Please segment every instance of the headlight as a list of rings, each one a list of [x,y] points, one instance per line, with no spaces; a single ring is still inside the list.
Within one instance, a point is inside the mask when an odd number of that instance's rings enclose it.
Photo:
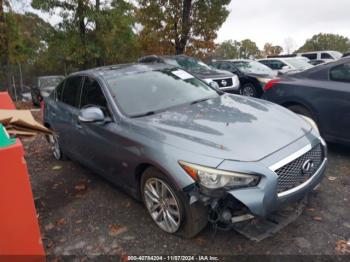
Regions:
[[[240,83],[239,79],[237,75],[234,75],[232,78],[233,87],[234,86],[239,86],[240,84]]]
[[[219,89],[219,87],[218,83],[214,82],[216,81],[212,81],[208,84],[213,88],[215,89]]]
[[[258,176],[247,174],[216,169],[185,162],[181,161],[179,162],[182,167],[194,180],[198,182],[203,186],[210,189],[227,188],[245,187],[250,186],[254,186],[258,184],[260,178]]]
[[[312,126],[312,128],[316,130],[318,133],[319,134],[320,134],[317,124],[316,125],[315,121],[308,117],[300,114],[298,115],[301,117]]]

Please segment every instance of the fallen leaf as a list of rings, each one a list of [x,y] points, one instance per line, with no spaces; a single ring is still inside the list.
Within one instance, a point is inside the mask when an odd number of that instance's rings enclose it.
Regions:
[[[306,208],[306,211],[312,212],[316,210],[315,208]]]
[[[201,237],[197,237],[194,239],[197,244],[200,245],[204,245],[206,242],[207,241],[203,238]]]
[[[337,177],[331,176],[326,177],[329,179],[327,180],[333,181],[337,179]]]
[[[45,230],[48,231],[54,228],[55,226],[51,223],[49,223],[49,224],[45,226]]]
[[[319,216],[315,216],[314,218],[313,216],[313,220],[318,221],[322,221],[323,219],[323,218]]]
[[[49,240],[46,246],[48,248],[46,249],[50,249],[53,245],[53,242],[50,240]]]
[[[84,183],[80,183],[75,186],[75,190],[78,191],[84,191],[88,188],[87,187],[86,183],[82,182]]]
[[[131,202],[129,200],[126,205],[126,208],[130,208],[131,206]]]
[[[123,233],[127,231],[127,228],[123,226],[115,224],[111,225],[110,226],[109,235],[112,236],[116,236]]]
[[[66,222],[64,218],[59,219],[56,223],[56,224],[60,226],[66,224]]]
[[[76,221],[75,220],[75,224],[79,224],[83,222],[82,221],[81,219]]]
[[[55,166],[51,169],[54,170],[58,170],[62,169],[62,166],[57,166],[59,165]]]
[[[62,238],[58,241],[61,243],[65,243],[66,242],[66,238]]]
[[[350,239],[348,242],[345,240],[338,240],[336,244],[336,248],[335,249],[338,254],[350,254]]]

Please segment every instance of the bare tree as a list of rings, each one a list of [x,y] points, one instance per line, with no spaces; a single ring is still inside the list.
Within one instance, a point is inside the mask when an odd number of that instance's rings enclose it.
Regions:
[[[293,38],[289,37],[284,40],[284,49],[287,54],[290,54],[296,50],[296,44]]]

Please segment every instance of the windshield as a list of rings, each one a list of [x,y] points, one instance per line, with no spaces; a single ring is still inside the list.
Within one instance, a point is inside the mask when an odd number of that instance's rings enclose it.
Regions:
[[[266,74],[272,75],[275,73],[270,68],[258,62],[254,61],[235,61],[237,62],[233,62],[235,66],[237,66],[242,72],[247,73]]]
[[[57,86],[64,78],[63,76],[59,76],[55,77],[51,77],[39,78],[39,88],[44,88],[51,87],[53,88]]]
[[[329,51],[329,52],[333,57],[334,59],[338,59],[342,57],[342,53],[341,53],[337,51]]]
[[[285,61],[294,67],[294,68],[303,70],[313,67],[313,66],[306,61],[307,60],[296,58],[292,58],[294,59],[289,59]]]
[[[174,69],[167,69],[143,72],[123,76],[119,77],[114,74],[105,75],[105,79],[107,83],[114,99],[124,113],[128,116],[132,117],[141,116],[146,114],[164,110],[172,107],[218,96],[218,93],[201,81],[184,71],[176,68]]]
[[[165,58],[165,63],[178,67],[182,68],[186,70],[201,70],[205,69],[206,70],[210,69],[210,67],[204,63],[191,57],[181,56],[177,56],[179,57],[171,58]]]

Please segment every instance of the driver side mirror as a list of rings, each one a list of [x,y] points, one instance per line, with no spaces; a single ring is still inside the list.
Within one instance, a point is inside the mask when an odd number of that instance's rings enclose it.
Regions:
[[[83,123],[89,123],[104,122],[105,120],[105,116],[102,110],[98,107],[89,107],[87,108],[81,109],[79,113],[78,120]]]

